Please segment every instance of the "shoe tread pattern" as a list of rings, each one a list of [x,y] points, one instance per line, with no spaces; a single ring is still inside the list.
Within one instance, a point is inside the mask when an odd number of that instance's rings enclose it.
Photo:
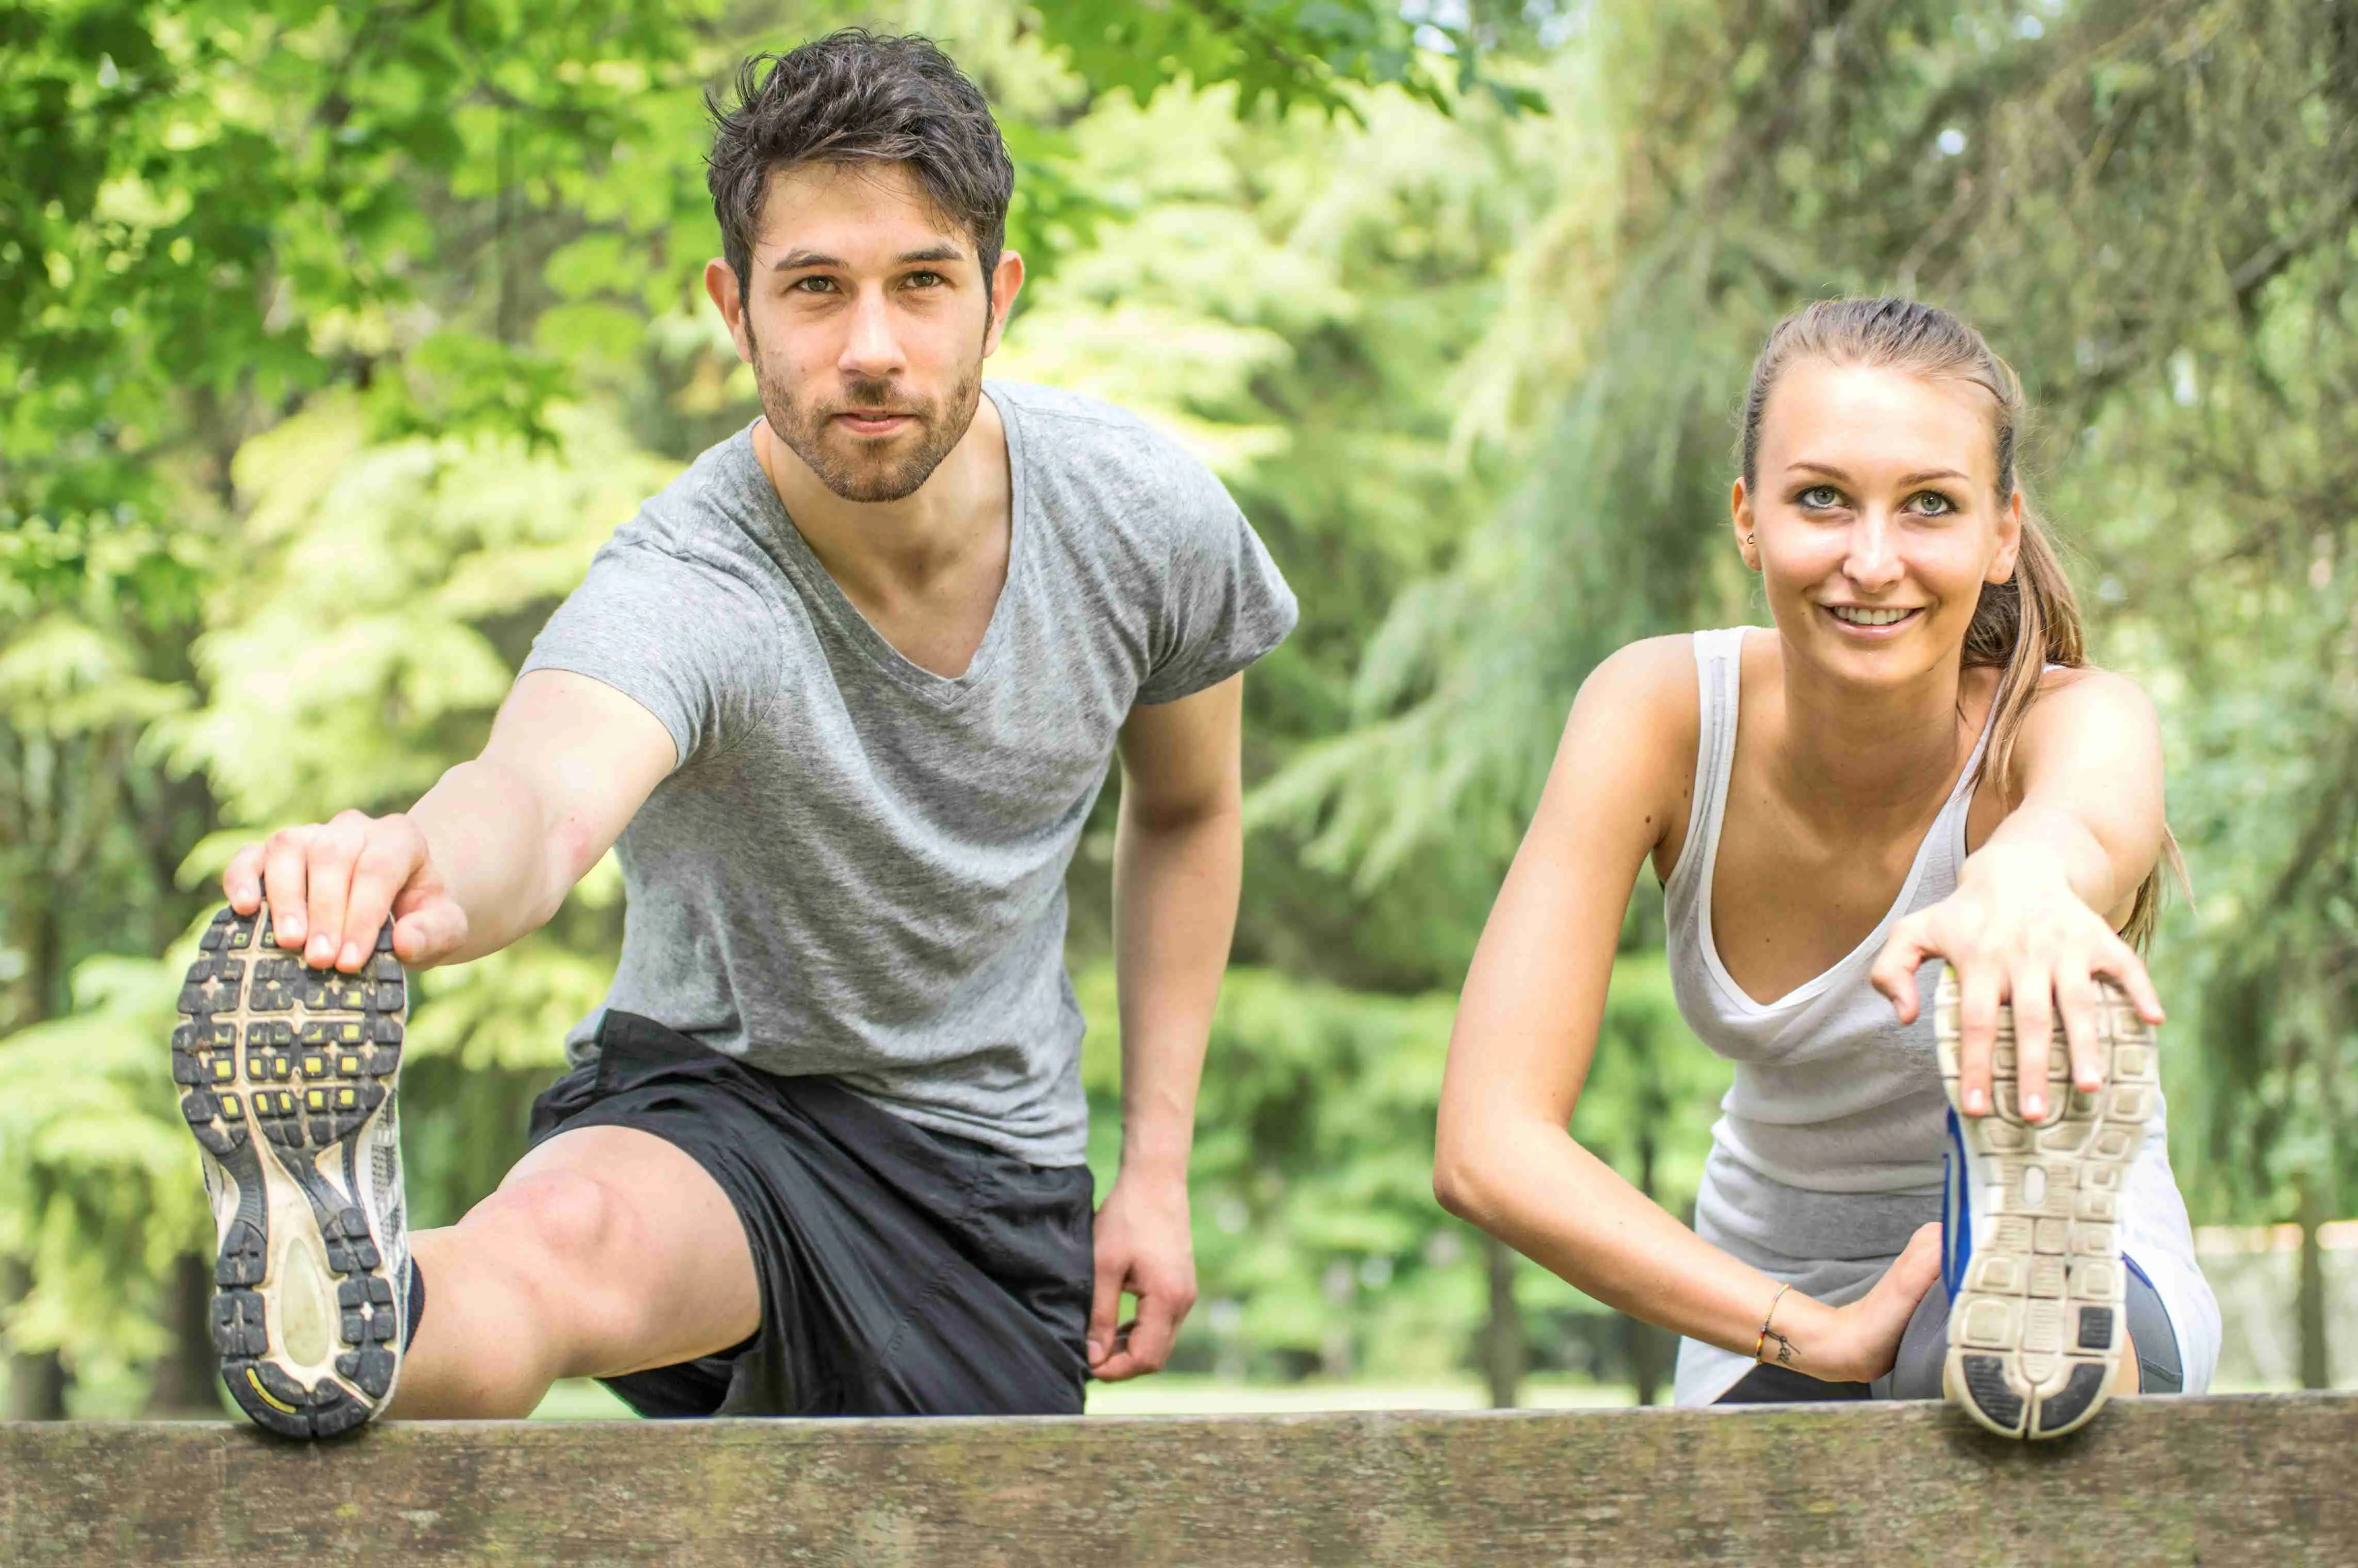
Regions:
[[[384,1255],[362,1202],[361,1143],[368,1124],[393,1098],[404,1039],[407,989],[387,924],[360,974],[312,968],[275,944],[267,914],[243,916],[225,907],[210,923],[180,991],[171,1070],[190,1133],[233,1179],[239,1199],[217,1255],[211,1323],[225,1384],[242,1410],[267,1430],[296,1438],[334,1435],[366,1422],[389,1394],[397,1368],[399,1319]],[[270,1208],[265,1198],[265,1159],[300,1187],[335,1283],[341,1345],[334,1371],[309,1386],[271,1355]],[[321,1173],[319,1155],[333,1151],[342,1187]]]
[[[2057,1437],[2091,1421],[2112,1391],[2118,1317],[2126,1291],[2120,1245],[2120,1201],[2158,1097],[2158,1053],[2151,1031],[2119,988],[2102,980],[2097,1033],[2102,1087],[2093,1094],[2072,1087],[2060,1020],[2048,1068],[2050,1109],[2043,1122],[2028,1124],[2021,1115],[2017,1055],[2010,1007],[2000,1008],[1992,1066],[1995,1111],[1981,1118],[1966,1118],[1959,1100],[1958,1011],[1953,978],[1943,973],[1936,1000],[1936,1042],[1943,1084],[1981,1169],[1999,1174],[2001,1195],[1976,1224],[1964,1285],[1951,1304],[1947,1381],[1977,1422],[2006,1436]]]

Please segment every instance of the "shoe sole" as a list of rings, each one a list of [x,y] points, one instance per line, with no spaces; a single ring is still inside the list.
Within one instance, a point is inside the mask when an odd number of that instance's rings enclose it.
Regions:
[[[273,946],[267,914],[246,917],[223,908],[201,936],[202,955],[186,973],[172,1044],[173,1078],[182,1088],[181,1111],[195,1139],[234,1184],[235,1208],[216,1199],[218,1244],[211,1330],[227,1390],[261,1427],[291,1437],[326,1437],[366,1422],[389,1398],[398,1368],[400,1314],[381,1242],[369,1225],[360,1154],[372,1124],[393,1103],[406,1022],[406,982],[385,926],[362,974],[311,968]]]
[[[1988,1234],[1973,1236],[1963,1287],[1952,1302],[1943,1380],[1948,1396],[1992,1433],[2039,1440],[2064,1435],[2091,1421],[2111,1395],[2119,1363],[2126,1271],[2120,1249],[2119,1210],[2125,1182],[2157,1098],[2158,1054],[2150,1030],[2119,989],[2103,981],[2097,1027],[2103,1087],[2093,1095],[2072,1087],[2060,1029],[2049,1067],[2050,1114],[2037,1125],[2022,1120],[2011,1008],[2000,1009],[1993,1064],[1994,1112],[1967,1118],[1959,1100],[1957,993],[1951,974],[1943,973],[1936,999],[1936,1035],[1942,1075],[1963,1136],[1974,1156],[1967,1168],[1997,1174],[1999,1192],[1986,1217]]]

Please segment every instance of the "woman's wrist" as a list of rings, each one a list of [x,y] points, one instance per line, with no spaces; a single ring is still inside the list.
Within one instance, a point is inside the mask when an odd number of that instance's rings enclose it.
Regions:
[[[1767,1314],[1755,1359],[1763,1364],[1779,1366],[1827,1380],[1844,1380],[1840,1370],[1839,1322],[1835,1310],[1799,1292],[1788,1291],[1777,1300],[1773,1312]]]

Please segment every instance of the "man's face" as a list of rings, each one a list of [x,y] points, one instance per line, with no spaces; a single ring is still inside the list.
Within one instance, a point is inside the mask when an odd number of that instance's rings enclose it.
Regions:
[[[772,174],[740,307],[739,282],[723,262],[709,265],[706,280],[753,373],[771,431],[838,496],[861,503],[896,502],[917,491],[964,436],[979,405],[981,371],[1022,275],[1020,258],[1004,254],[989,299],[971,234],[937,211],[904,165],[806,164]]]

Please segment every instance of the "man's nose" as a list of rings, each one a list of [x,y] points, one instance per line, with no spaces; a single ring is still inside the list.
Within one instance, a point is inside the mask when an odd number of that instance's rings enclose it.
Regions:
[[[870,293],[855,302],[838,366],[849,375],[874,378],[888,375],[903,368],[903,361],[888,303],[880,294]]]

